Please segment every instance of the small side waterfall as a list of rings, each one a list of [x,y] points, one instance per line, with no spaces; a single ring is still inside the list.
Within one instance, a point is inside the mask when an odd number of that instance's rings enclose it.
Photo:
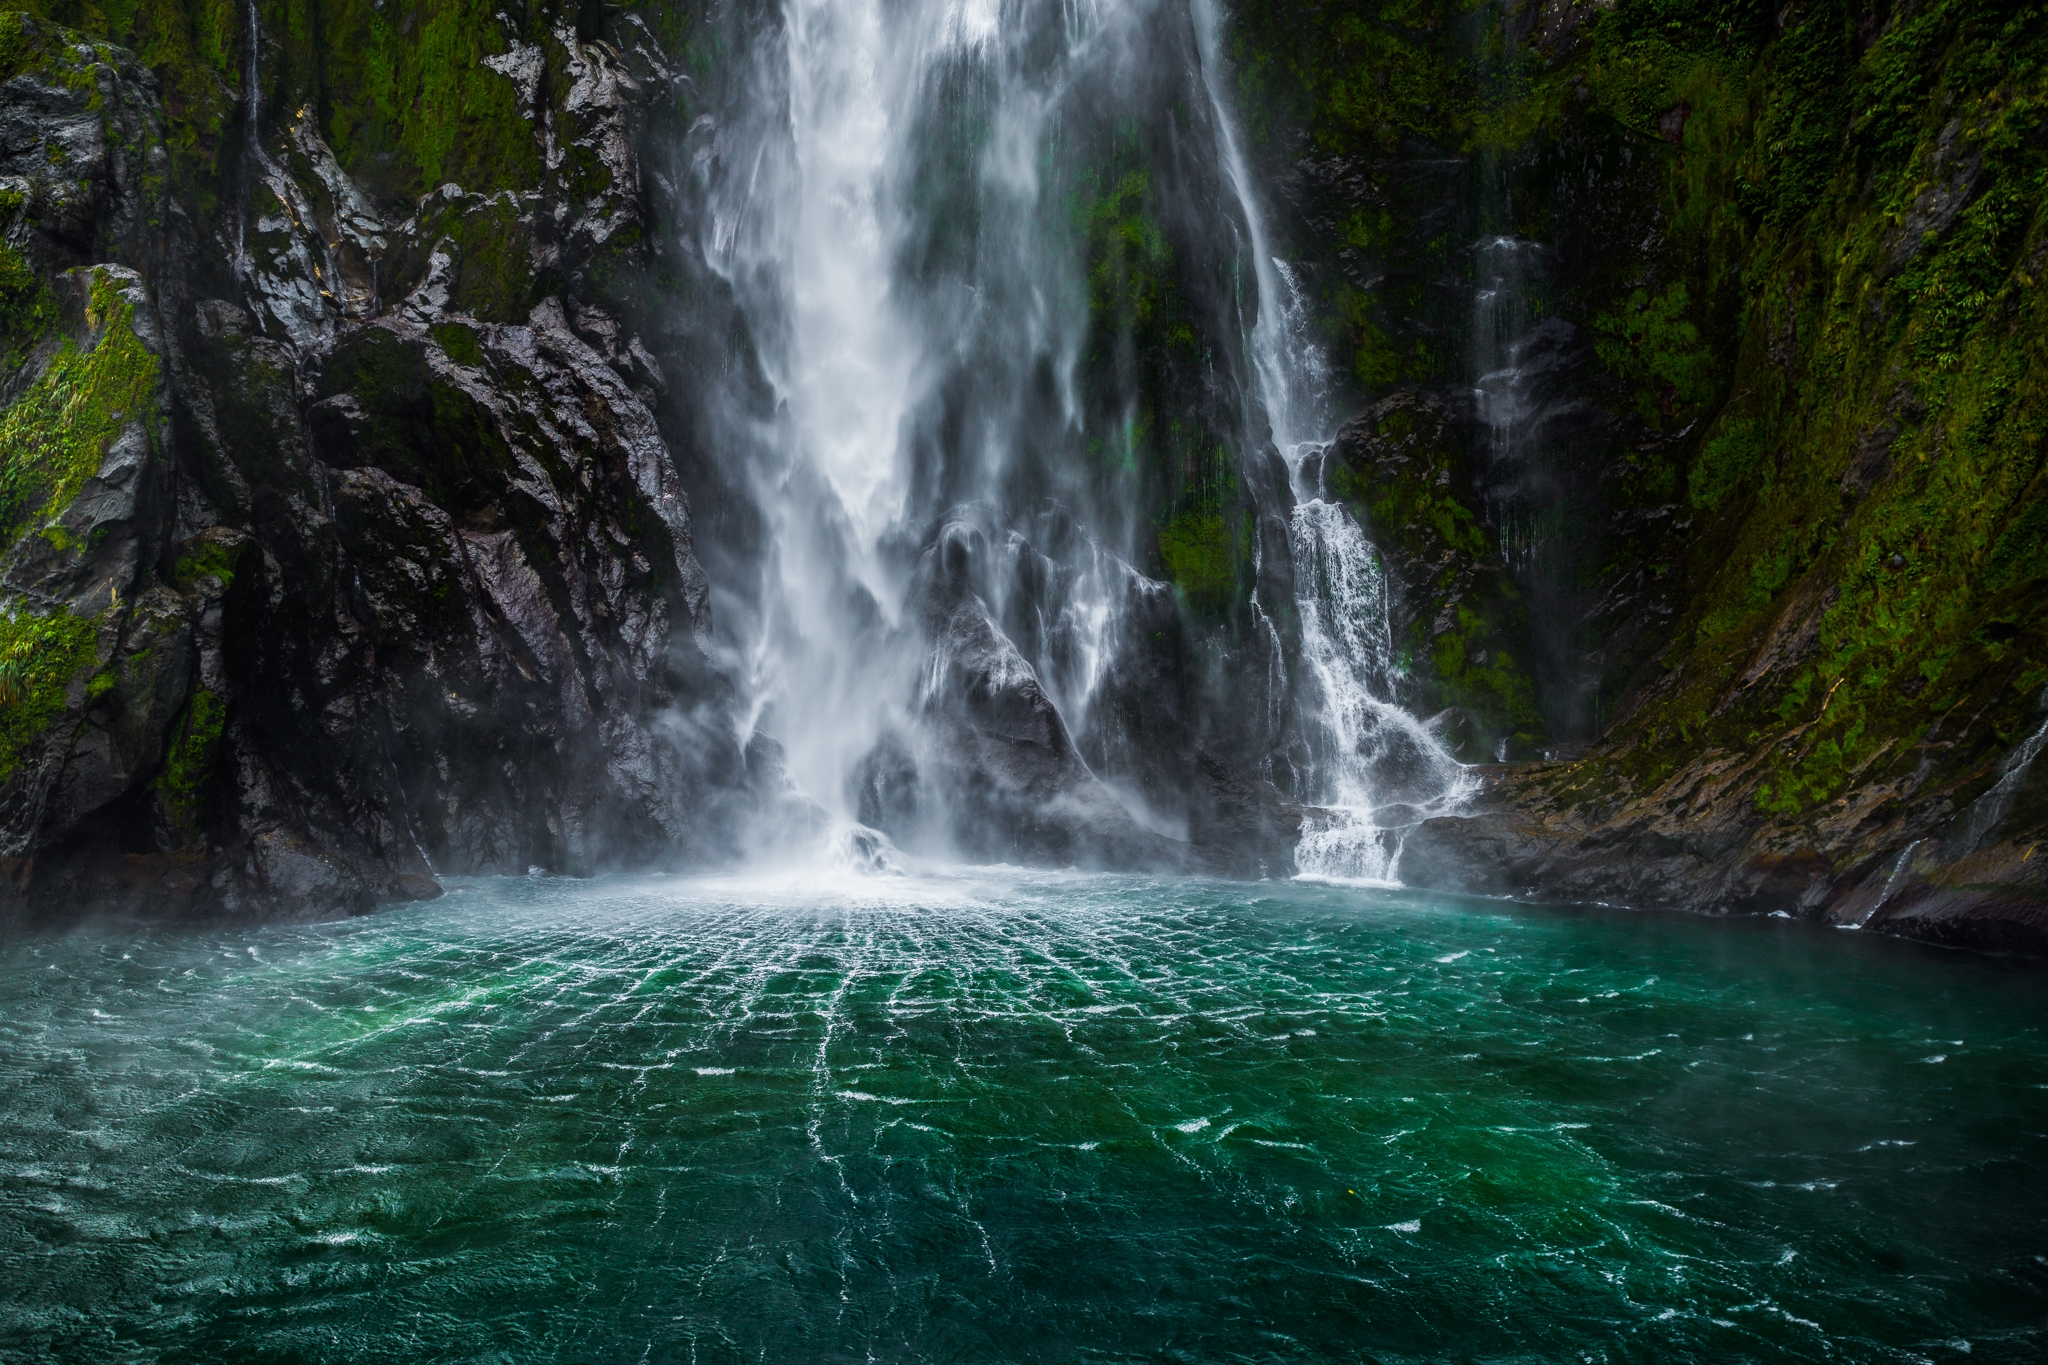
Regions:
[[[2002,763],[1998,780],[1971,804],[1959,844],[1964,851],[1976,851],[2005,818],[2025,781],[2031,767],[2048,743],[2048,719],[2011,752]],[[2048,711],[2048,689],[2044,689],[2039,702],[2040,709]]]
[[[1391,700],[1398,670],[1388,624],[1388,584],[1380,558],[1356,521],[1342,505],[1315,496],[1297,503],[1291,528],[1300,615],[1303,728],[1312,759],[1303,799],[1319,809],[1308,820],[1295,858],[1303,875],[1382,884],[1394,882],[1405,829],[1427,815],[1448,812],[1469,789],[1465,772],[1416,718]]]
[[[1301,875],[1376,884],[1395,884],[1404,832],[1423,816],[1452,811],[1470,790],[1470,778],[1421,723],[1393,700],[1399,672],[1390,630],[1387,573],[1365,531],[1345,506],[1328,498],[1324,469],[1330,423],[1329,371],[1294,271],[1274,252],[1227,100],[1219,86],[1222,68],[1214,0],[1194,0],[1207,92],[1215,111],[1229,176],[1242,205],[1258,287],[1258,312],[1248,340],[1274,442],[1288,465],[1295,499],[1289,529],[1302,641],[1295,688],[1299,727],[1308,756],[1307,768],[1294,774],[1299,799],[1313,808],[1295,855]]]

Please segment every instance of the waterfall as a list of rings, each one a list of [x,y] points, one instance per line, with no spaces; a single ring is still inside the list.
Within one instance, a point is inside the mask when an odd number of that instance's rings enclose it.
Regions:
[[[1303,799],[1317,808],[1306,821],[1295,859],[1303,875],[1379,884],[1395,883],[1406,830],[1427,816],[1452,812],[1471,789],[1467,773],[1413,715],[1392,700],[1399,670],[1389,628],[1388,583],[1379,555],[1344,506],[1316,496],[1297,503],[1290,526],[1300,615],[1303,730],[1311,757]]]
[[[2025,781],[2030,768],[2048,743],[2048,719],[2012,751],[2002,763],[1998,780],[1971,804],[1959,844],[1963,852],[1976,851],[2005,818]],[[2039,709],[2048,711],[2048,689],[2044,689],[2039,700]]]
[[[910,604],[920,549],[936,519],[970,522],[990,563],[976,565],[973,590],[992,620],[1034,608],[1014,589],[1017,573],[1043,567],[1034,547],[1016,545],[1014,486],[1082,440],[1072,378],[1086,323],[1087,288],[1059,198],[1044,181],[1043,161],[1061,103],[1090,72],[1118,59],[1142,0],[999,5],[995,0],[785,0],[772,31],[756,34],[747,86],[698,163],[708,181],[698,250],[731,291],[773,399],[772,413],[733,415],[729,475],[759,518],[758,577],[719,602],[724,645],[747,702],[737,719],[741,743],[772,736],[800,802],[844,845],[875,754],[918,758],[921,704],[950,663],[942,652],[920,660],[926,641]],[[1128,578],[1114,515],[1098,516],[1082,562],[1054,566],[1061,609],[1015,661],[1053,696],[1071,730],[1083,724]],[[1044,491],[1095,512],[1054,478]]]
[[[1241,396],[1235,416],[1170,415],[1217,444],[1271,435],[1297,477],[1329,427],[1329,379],[1299,280],[1273,249],[1222,79],[1218,13],[1212,0],[784,0],[777,17],[736,46],[735,104],[691,131],[701,210],[692,248],[729,294],[766,397],[725,389],[713,457],[756,528],[716,606],[719,645],[742,696],[733,721],[750,753],[772,738],[790,794],[776,809],[838,865],[897,865],[864,823],[932,808],[927,774],[948,759],[929,717],[962,675],[976,697],[1042,695],[1077,758],[1144,830],[1179,838],[1185,825],[1137,792],[1148,739],[1127,729],[1151,674],[1129,661],[1174,620],[1174,589],[1135,568],[1152,532],[1138,457],[1139,379],[1129,353],[1106,354],[1092,328],[1089,234],[1113,210],[1127,268],[1174,269],[1177,289],[1249,276],[1257,297],[1204,295],[1203,391]],[[1281,780],[1316,809],[1301,865],[1320,874],[1390,880],[1400,841],[1396,814],[1443,802],[1460,772],[1396,701],[1383,567],[1345,508],[1299,486],[1290,535],[1300,585],[1301,659],[1290,672],[1280,632],[1253,598],[1260,704],[1244,723],[1300,736]]]
[[[1305,443],[1318,440],[1327,424],[1328,376],[1325,360],[1310,331],[1310,316],[1292,270],[1274,254],[1263,211],[1241,146],[1236,119],[1221,85],[1224,70],[1216,0],[1192,0],[1202,63],[1204,89],[1214,113],[1224,165],[1247,224],[1249,251],[1258,293],[1258,311],[1250,331],[1251,348],[1274,443],[1293,463]]]
[[[1249,339],[1274,443],[1288,464],[1296,502],[1289,521],[1301,634],[1298,704],[1309,763],[1296,777],[1299,797],[1312,806],[1295,856],[1304,876],[1379,884],[1396,883],[1404,832],[1423,816],[1452,811],[1469,791],[1469,778],[1421,723],[1393,700],[1399,672],[1389,626],[1388,583],[1381,559],[1349,509],[1327,497],[1323,459],[1328,450],[1330,376],[1295,272],[1274,252],[1221,81],[1223,72],[1215,0],[1193,0],[1202,47],[1204,83],[1220,130],[1221,150],[1245,217],[1258,288],[1258,310]]]

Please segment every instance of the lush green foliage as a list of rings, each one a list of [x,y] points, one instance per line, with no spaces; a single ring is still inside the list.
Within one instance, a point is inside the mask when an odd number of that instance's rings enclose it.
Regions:
[[[409,197],[450,182],[487,191],[537,188],[541,173],[540,145],[532,122],[522,116],[513,80],[482,62],[510,52],[514,38],[497,16],[503,7],[488,0],[417,0],[397,6],[360,0],[314,6],[288,0],[282,7],[291,30],[313,35],[308,54],[318,61],[325,130],[344,166],[378,188]]]
[[[18,606],[0,616],[0,784],[12,777],[35,740],[67,709],[67,689],[74,678],[93,658],[98,633],[94,619],[75,617],[60,608],[46,615],[37,615]]]
[[[1960,781],[1988,780],[1989,765],[2027,724],[2048,669],[2037,604],[2048,599],[2048,555],[2042,554],[2042,427],[2048,424],[2048,316],[2034,281],[2047,247],[2048,161],[2041,146],[2048,75],[2048,22],[2036,6],[2000,7],[1951,1],[1892,18],[1855,61],[1845,15],[1818,9],[1764,56],[1753,79],[1761,95],[1748,203],[1759,227],[1740,268],[1752,283],[1727,406],[1702,434],[1690,481],[1694,506],[1717,509],[1693,558],[1694,607],[1667,656],[1676,685],[1647,710],[1636,763],[1649,780],[1681,763],[1692,746],[1771,747],[1759,806],[1785,816],[1813,809],[1887,773],[1929,764]],[[1764,688],[1733,685],[1749,660],[1775,648],[1782,662]],[[1971,744],[1954,733],[1980,718],[1990,723]],[[1821,101],[1811,90],[1824,70],[1832,93]],[[1838,33],[1793,39],[1830,24]]]
[[[87,479],[97,473],[110,443],[129,425],[140,422],[147,432],[154,418],[159,363],[133,330],[133,307],[111,275],[96,270],[91,281],[84,321],[90,337],[84,348],[67,338],[40,376],[0,418],[0,549],[11,544],[35,522],[47,523],[60,514]]]

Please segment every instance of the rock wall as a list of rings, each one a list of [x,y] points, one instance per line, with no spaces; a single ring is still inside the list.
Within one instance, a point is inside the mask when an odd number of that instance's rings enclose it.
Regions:
[[[1348,378],[1354,411],[1333,462],[1410,600],[1414,705],[1459,707],[1516,763],[1491,770],[1478,818],[1425,824],[1408,842],[1403,876],[1442,887],[1732,913],[1782,913],[1948,941],[2039,943],[2048,926],[2048,773],[2035,760],[2048,714],[2047,318],[2038,281],[2048,253],[2048,28],[2038,7],[1953,0],[1808,0],[1782,7],[1723,0],[1619,0],[1598,4],[1247,4],[1234,23],[1240,89]],[[1470,670],[1480,642],[1505,648],[1539,703],[1541,726],[1513,720],[1517,680]]]
[[[600,281],[635,253],[645,210],[634,152],[642,121],[673,77],[643,26],[624,22],[603,42],[548,14],[487,20],[439,58],[462,76],[452,119],[399,118],[397,145],[351,101],[396,96],[363,89],[353,24],[369,22],[391,49],[381,17],[323,10],[312,43],[287,12],[282,43],[247,30],[209,36],[187,24],[182,48],[145,24],[120,36],[157,55],[161,76],[124,49],[28,13],[0,14],[0,197],[8,363],[0,431],[5,616],[0,618],[0,842],[10,897],[37,914],[124,905],[154,910],[319,915],[438,893],[436,874],[644,865],[705,858],[724,846],[723,813],[704,794],[745,788],[748,758],[695,714],[721,687],[699,648],[709,585],[693,553],[690,504],[654,412],[665,378]],[[411,71],[422,95],[437,94],[431,49]],[[428,27],[462,16],[426,5]]]

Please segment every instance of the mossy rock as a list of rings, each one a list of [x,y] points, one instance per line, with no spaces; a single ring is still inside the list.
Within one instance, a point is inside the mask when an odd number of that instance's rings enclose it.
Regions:
[[[39,749],[47,729],[74,712],[71,690],[83,671],[96,660],[100,625],[94,618],[77,616],[60,607],[41,614],[15,602],[0,612],[0,788],[10,782]]]
[[[502,498],[515,461],[492,412],[435,368],[457,358],[447,348],[477,364],[485,360],[472,330],[456,323],[444,328],[445,340],[405,334],[384,325],[364,328],[341,346],[322,369],[318,399],[308,412],[321,457],[337,469],[378,468],[405,484],[424,490],[433,502],[458,516],[484,513]]]
[[[156,351],[136,331],[137,308],[149,302],[134,272],[97,268],[68,277],[61,295],[77,312],[56,345],[40,348],[41,371],[0,416],[0,553],[38,529],[62,550],[68,538],[58,522],[75,497],[99,471],[113,444],[134,427],[153,443],[158,415],[160,364]]]
[[[446,311],[487,322],[523,323],[541,298],[560,292],[563,282],[555,271],[534,265],[540,253],[537,231],[538,196],[508,192],[470,193],[450,184],[421,200],[408,240],[409,248],[392,263],[392,288],[398,292],[408,291],[427,280],[435,291],[445,291]]]

